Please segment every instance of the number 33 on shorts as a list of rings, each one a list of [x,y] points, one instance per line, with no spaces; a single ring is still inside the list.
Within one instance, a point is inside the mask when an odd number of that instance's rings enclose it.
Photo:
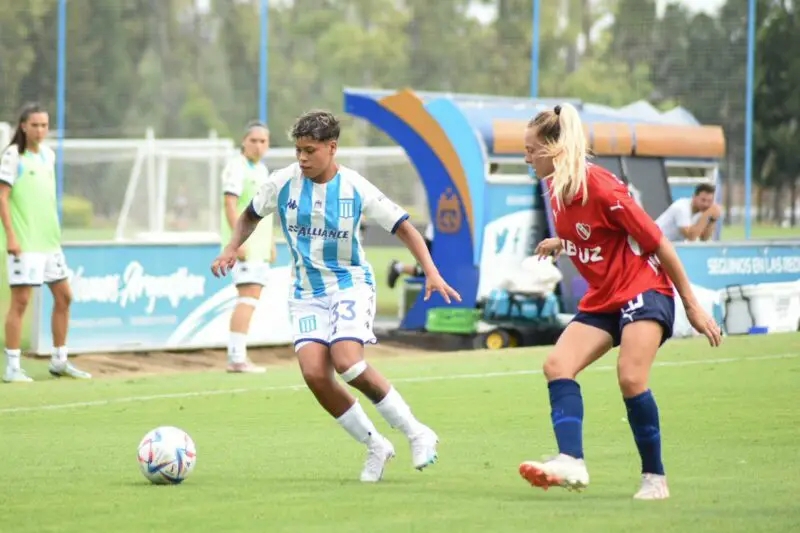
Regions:
[[[376,339],[372,329],[375,315],[376,297],[370,287],[360,287],[337,292],[333,295],[305,300],[291,300],[289,304],[294,330],[294,342],[295,350],[299,350],[303,345],[313,342],[328,345],[338,340],[351,340],[363,343],[375,343]]]

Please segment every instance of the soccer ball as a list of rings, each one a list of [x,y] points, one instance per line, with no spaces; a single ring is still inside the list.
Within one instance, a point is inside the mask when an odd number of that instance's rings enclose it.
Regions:
[[[163,426],[155,429],[146,434],[140,443],[138,449],[138,462],[143,475],[154,484],[178,484],[184,481],[194,469],[196,461],[196,450],[194,442],[188,434],[179,428],[167,426]]]

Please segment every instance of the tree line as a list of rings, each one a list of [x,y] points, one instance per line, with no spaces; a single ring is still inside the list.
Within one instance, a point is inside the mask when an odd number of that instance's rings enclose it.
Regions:
[[[344,85],[526,96],[529,92],[532,0],[273,0],[269,12],[269,120],[275,146],[288,144],[284,133],[296,116],[312,106],[341,111]],[[204,137],[212,128],[224,136],[238,136],[244,123],[258,114],[259,33],[258,0],[80,0],[67,3],[67,86],[66,134],[71,137],[140,137],[149,126],[161,137]],[[588,102],[619,106],[643,99],[663,110],[682,105],[704,123],[724,126],[727,142],[726,176],[742,180],[744,151],[747,1],[728,0],[715,15],[693,12],[673,1],[660,9],[656,0],[550,0],[541,2],[539,95],[581,98]],[[773,208],[787,198],[796,199],[800,104],[800,61],[793,52],[800,43],[800,20],[791,0],[759,0],[756,82],[755,177],[759,185],[776,190]],[[25,100],[55,103],[57,55],[57,0],[0,0],[0,117],[9,122]],[[344,144],[388,144],[381,132],[363,126],[344,128]]]

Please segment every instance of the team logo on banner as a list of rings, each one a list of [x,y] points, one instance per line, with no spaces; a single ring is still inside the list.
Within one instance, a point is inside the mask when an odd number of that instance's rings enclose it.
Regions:
[[[447,188],[441,195],[438,201],[436,217],[436,224],[437,230],[443,233],[451,234],[456,233],[460,230],[462,222],[462,215],[460,202],[458,197],[451,188]]]
[[[354,199],[339,199],[339,217],[343,219],[349,219],[354,217]]]

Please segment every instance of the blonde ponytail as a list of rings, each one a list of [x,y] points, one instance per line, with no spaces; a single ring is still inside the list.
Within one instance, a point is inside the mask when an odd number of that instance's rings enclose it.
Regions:
[[[551,186],[551,194],[561,207],[582,192],[582,202],[584,206],[588,199],[587,174],[587,144],[581,120],[577,109],[570,104],[562,104],[554,109],[541,112],[530,122],[529,127],[536,127],[540,138],[544,142],[546,155],[552,158],[554,169],[553,174],[544,178],[552,178]]]

